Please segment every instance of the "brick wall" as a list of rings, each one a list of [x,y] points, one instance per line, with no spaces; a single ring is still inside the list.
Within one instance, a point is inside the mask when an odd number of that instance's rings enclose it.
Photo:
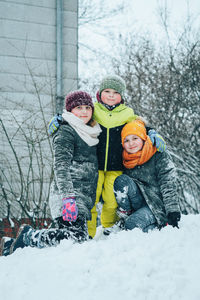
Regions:
[[[32,226],[34,228],[40,229],[43,228],[48,228],[52,221],[50,218],[44,219],[41,218],[39,219],[34,220],[34,223],[31,219],[25,218],[18,220],[12,218],[12,225],[11,222],[6,218],[0,220],[0,239],[4,236],[12,237],[16,237],[16,235],[21,224],[28,224]]]

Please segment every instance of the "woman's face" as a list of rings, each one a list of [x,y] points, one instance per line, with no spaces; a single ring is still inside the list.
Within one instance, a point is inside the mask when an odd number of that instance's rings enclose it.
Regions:
[[[79,118],[83,120],[86,125],[91,119],[92,117],[92,107],[88,105],[81,105],[79,106],[78,106],[72,109],[71,112],[72,113]]]
[[[139,137],[136,135],[129,135],[125,137],[124,142],[124,146],[123,146],[125,150],[129,153],[133,154],[138,152],[139,151],[143,148],[144,141]]]
[[[102,102],[108,105],[112,106],[117,104],[121,102],[122,99],[121,96],[116,90],[112,89],[106,89],[101,92],[101,98]]]

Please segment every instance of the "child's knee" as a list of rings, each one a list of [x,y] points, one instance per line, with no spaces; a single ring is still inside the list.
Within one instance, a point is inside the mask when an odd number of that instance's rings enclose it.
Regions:
[[[122,198],[126,198],[127,197],[128,189],[126,177],[129,177],[126,175],[122,175],[118,176],[115,180],[114,185],[114,192],[116,200],[119,206],[120,201],[121,203]]]
[[[128,177],[130,176],[128,176],[124,174],[123,174],[119,176],[115,179],[114,184],[114,189],[115,189],[117,190],[123,188],[126,184],[127,186],[127,181],[128,183],[130,178]]]
[[[114,192],[117,191],[123,191],[127,193],[128,193],[128,188],[130,188],[132,192],[137,193],[138,189],[138,187],[136,183],[127,175],[125,174],[123,174],[119,176],[115,179],[114,184]]]

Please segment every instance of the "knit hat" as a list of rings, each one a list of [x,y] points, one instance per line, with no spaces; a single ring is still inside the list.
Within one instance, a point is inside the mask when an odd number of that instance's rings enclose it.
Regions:
[[[71,112],[72,109],[80,105],[87,105],[91,107],[92,107],[92,111],[94,111],[94,106],[92,101],[92,97],[86,92],[82,91],[73,91],[66,96],[65,101],[65,107],[67,111]]]
[[[125,125],[122,130],[121,133],[122,146],[124,146],[124,139],[129,135],[135,135],[139,136],[142,140],[146,141],[147,137],[146,129],[143,122],[140,120],[135,120]]]
[[[121,96],[123,99],[126,86],[124,80],[120,77],[116,75],[112,75],[103,78],[100,84],[99,92],[100,96],[102,91],[109,88],[112,89],[116,90]]]

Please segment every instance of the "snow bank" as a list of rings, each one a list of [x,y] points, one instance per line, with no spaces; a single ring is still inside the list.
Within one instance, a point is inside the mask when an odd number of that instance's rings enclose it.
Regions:
[[[37,299],[52,300],[64,299],[101,300],[113,299],[138,300],[200,300],[200,294],[199,280],[200,262],[200,215],[182,216],[179,230],[168,226],[161,231],[156,230],[147,234],[137,230],[113,234],[109,237],[101,237],[97,240],[93,240],[80,245],[74,244],[70,241],[64,241],[57,247],[42,249],[31,248],[19,249],[12,255],[7,257],[0,257],[0,299],[5,300],[33,300]]]

